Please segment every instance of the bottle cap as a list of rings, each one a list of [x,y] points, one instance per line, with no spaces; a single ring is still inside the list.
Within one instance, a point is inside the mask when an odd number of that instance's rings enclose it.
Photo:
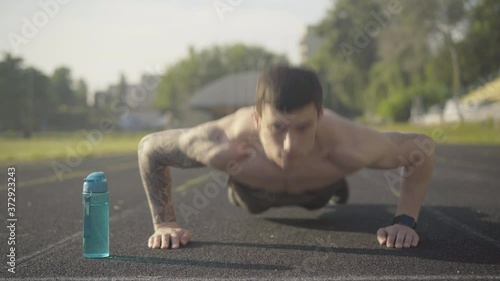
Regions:
[[[89,174],[84,180],[83,189],[83,193],[101,193],[108,192],[108,188],[107,181],[103,172],[96,172]]]

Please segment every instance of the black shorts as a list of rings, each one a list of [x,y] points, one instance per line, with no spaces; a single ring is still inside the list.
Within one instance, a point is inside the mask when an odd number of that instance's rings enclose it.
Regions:
[[[311,210],[321,208],[328,204],[329,201],[338,188],[340,184],[346,184],[345,179],[317,190],[304,192],[300,194],[276,193],[258,189],[251,188],[241,183],[235,181],[230,178],[228,180],[228,194],[229,200],[233,205],[238,206],[252,213],[260,213],[272,207],[291,206],[300,206]]]

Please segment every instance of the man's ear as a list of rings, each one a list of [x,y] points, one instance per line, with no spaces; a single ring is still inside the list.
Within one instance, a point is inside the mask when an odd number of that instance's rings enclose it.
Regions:
[[[321,107],[319,112],[318,115],[318,119],[319,119],[323,116],[324,110],[323,112],[323,107]]]
[[[260,127],[261,118],[260,118],[259,114],[254,106],[253,114],[252,114],[253,116],[255,128],[258,130]]]

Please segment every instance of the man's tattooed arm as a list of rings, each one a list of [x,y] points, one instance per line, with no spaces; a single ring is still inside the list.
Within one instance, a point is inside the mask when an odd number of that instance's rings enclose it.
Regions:
[[[395,132],[392,131],[388,132],[384,132],[384,135],[388,137],[392,142],[394,144],[399,147],[409,141],[413,141],[419,137],[419,134],[413,133],[409,133]]]
[[[203,136],[196,136],[191,133],[189,129],[176,129],[150,134],[143,138],[140,143],[138,149],[138,158],[141,177],[149,203],[153,221],[155,225],[176,221],[172,198],[172,183],[170,167],[187,168],[202,167],[206,165],[196,160],[198,152],[192,153],[187,150],[198,151],[196,147],[198,143],[204,143],[208,140],[203,140]],[[189,136],[190,141],[182,140]],[[200,142],[195,140],[200,138]]]

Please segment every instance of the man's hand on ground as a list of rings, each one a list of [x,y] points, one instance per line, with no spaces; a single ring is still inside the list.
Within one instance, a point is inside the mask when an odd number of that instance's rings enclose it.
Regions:
[[[187,230],[178,227],[177,222],[171,222],[160,225],[162,226],[156,225],[155,227],[155,231],[150,237],[148,241],[148,247],[155,249],[168,249],[169,246],[173,249],[179,248],[182,244],[182,246],[186,246],[191,238],[191,233]]]
[[[396,224],[382,228],[377,231],[377,238],[380,245],[385,245],[389,248],[405,248],[416,247],[419,241],[419,237],[415,230],[407,226],[399,224]]]

